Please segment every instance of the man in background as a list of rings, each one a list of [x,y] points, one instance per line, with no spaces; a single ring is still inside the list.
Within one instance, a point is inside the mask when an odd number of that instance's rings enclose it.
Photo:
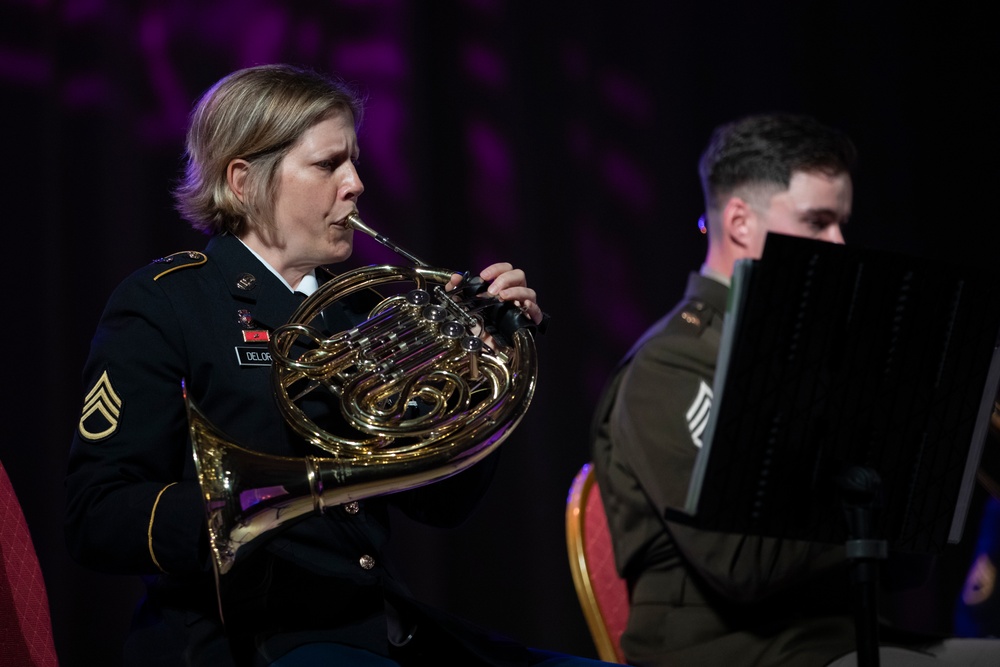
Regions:
[[[707,212],[701,223],[708,236],[708,250],[700,271],[691,273],[683,300],[644,334],[622,362],[599,403],[593,429],[593,459],[614,542],[616,565],[631,589],[630,620],[620,643],[629,662],[636,665],[851,665],[857,662],[855,627],[844,546],[700,530],[665,520],[667,508],[682,508],[712,402],[712,389],[733,266],[738,259],[759,259],[769,232],[843,244],[843,228],[851,216],[854,145],[844,134],[807,116],[768,114],[748,117],[716,128],[699,164]],[[984,640],[946,643],[885,627],[880,629],[882,665],[942,664],[935,655],[946,657],[956,664],[997,664],[1000,646]]]

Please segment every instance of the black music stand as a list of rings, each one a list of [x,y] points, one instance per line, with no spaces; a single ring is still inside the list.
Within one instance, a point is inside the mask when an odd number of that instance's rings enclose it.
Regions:
[[[737,263],[715,380],[712,412],[692,477],[685,509],[669,516],[704,529],[846,545],[854,585],[859,666],[878,665],[878,633],[875,604],[878,562],[892,549],[914,553],[935,553],[961,536],[1000,375],[1000,306],[995,281],[967,270],[896,254],[770,234],[761,260]]]

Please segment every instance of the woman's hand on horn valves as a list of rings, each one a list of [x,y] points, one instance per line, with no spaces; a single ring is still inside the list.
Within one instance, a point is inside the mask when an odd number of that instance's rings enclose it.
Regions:
[[[537,296],[535,291],[527,286],[526,277],[523,270],[514,268],[510,263],[502,262],[490,265],[481,271],[479,275],[485,283],[489,283],[488,294],[506,302],[512,302],[537,325],[542,321],[543,313],[537,303]],[[460,274],[455,274],[447,285],[447,289],[453,288],[460,282],[461,278]]]

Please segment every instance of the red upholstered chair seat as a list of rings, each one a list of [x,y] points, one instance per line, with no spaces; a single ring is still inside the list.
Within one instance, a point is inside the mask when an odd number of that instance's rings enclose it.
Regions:
[[[628,621],[629,601],[626,582],[618,576],[615,566],[611,539],[599,488],[595,479],[592,464],[586,463],[574,478],[567,501],[566,514],[567,543],[571,572],[580,603],[599,656],[604,661],[626,664],[620,646],[620,638]]]
[[[41,569],[22,510],[4,467],[0,463],[0,663],[6,667],[55,667],[58,663],[53,640],[49,603]]]

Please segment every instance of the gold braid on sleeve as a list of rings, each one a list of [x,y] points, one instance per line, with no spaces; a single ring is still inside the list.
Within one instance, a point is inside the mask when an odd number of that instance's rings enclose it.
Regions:
[[[158,504],[164,492],[169,488],[178,482],[174,482],[167,485],[159,491],[155,500],[151,511],[147,534],[148,534],[148,548],[152,561],[161,572],[166,573],[165,571],[156,558],[153,547],[153,536],[152,534],[155,515]]]

